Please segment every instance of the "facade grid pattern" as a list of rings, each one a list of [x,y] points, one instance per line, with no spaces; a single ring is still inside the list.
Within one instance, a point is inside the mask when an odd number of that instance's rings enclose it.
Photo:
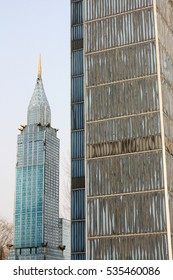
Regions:
[[[171,166],[172,158],[172,124],[170,102],[172,102],[173,74],[172,64],[173,60],[172,51],[172,18],[170,13],[173,9],[169,1],[160,1],[145,0],[141,1],[113,0],[108,1],[94,0],[85,0],[84,13],[84,61],[85,69],[84,73],[85,87],[86,168],[87,216],[87,259],[172,259],[172,246],[170,242],[172,230],[172,192],[173,186]],[[165,33],[170,38],[167,40]]]
[[[83,48],[83,0],[76,1],[72,0],[71,3],[71,121],[71,164],[72,168],[71,172],[72,176],[71,181],[72,188],[71,197],[72,195],[71,206],[71,260],[82,260],[86,258],[85,249],[86,245],[85,244],[85,184],[84,152],[85,148],[84,139],[84,72],[83,57],[84,57]]]
[[[39,72],[35,89],[28,108],[28,121],[27,125],[22,125],[20,129],[21,133],[18,136],[18,142],[16,172],[15,216],[15,221],[14,244],[10,254],[9,259],[28,260],[52,260],[70,258],[69,254],[70,250],[70,235],[64,239],[67,253],[64,257],[61,248],[64,234],[70,229],[69,221],[59,220],[59,150],[60,142],[57,136],[57,129],[51,128],[51,114],[49,105],[45,94],[41,77],[41,72]],[[60,226],[63,222],[65,232],[60,232],[64,229]]]

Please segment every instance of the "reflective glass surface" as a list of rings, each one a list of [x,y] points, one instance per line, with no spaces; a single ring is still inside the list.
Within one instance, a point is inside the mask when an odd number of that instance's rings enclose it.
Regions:
[[[35,89],[28,107],[27,123],[28,125],[33,124],[40,123],[43,125],[50,124],[51,122],[51,112],[49,104],[46,96],[45,93],[42,80],[41,78],[38,78],[36,84]]]
[[[85,253],[85,181],[84,158],[84,109],[84,70],[83,59],[84,55],[83,48],[83,0],[76,1],[72,0],[71,3],[71,169],[72,167],[71,173],[72,179],[71,177],[72,195],[71,206],[72,228],[71,236],[72,252],[71,257],[73,260],[84,259],[86,258]]]
[[[36,127],[31,126],[25,128],[25,130],[22,134],[18,136],[18,147],[17,160],[16,183],[16,197],[15,220],[15,247],[30,247],[41,246],[43,239],[43,214],[44,172],[44,132],[42,131],[38,132]]]
[[[39,125],[27,125],[18,137],[18,142],[16,180],[15,222],[14,255],[11,259],[61,259],[62,257],[57,249],[60,243],[62,243],[59,225],[59,140],[56,136],[56,130],[50,127]],[[43,244],[47,244],[47,251],[43,250]],[[32,251],[40,248],[41,252]]]

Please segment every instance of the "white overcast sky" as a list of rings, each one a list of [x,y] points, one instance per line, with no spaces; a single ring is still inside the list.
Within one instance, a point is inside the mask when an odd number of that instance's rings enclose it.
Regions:
[[[4,217],[11,222],[13,221],[15,182],[15,174],[17,135],[19,134],[18,128],[20,124],[26,124],[27,108],[36,83],[38,58],[40,53],[42,57],[42,74],[45,91],[51,108],[52,116],[52,126],[60,129],[59,135],[61,146],[61,159],[68,156],[70,149],[69,145],[70,141],[70,0],[0,0],[0,123],[1,127],[0,146],[0,217]],[[63,178],[61,170],[61,185]]]

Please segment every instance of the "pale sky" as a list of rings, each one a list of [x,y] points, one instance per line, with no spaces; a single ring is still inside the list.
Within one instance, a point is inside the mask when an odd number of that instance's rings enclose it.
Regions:
[[[0,122],[1,126],[0,149],[0,217],[6,218],[9,222],[13,221],[15,182],[15,168],[16,160],[18,127],[22,124],[26,124],[27,112],[27,108],[36,83],[38,58],[40,53],[42,57],[42,77],[45,90],[51,109],[52,115],[52,126],[61,129],[57,136],[60,138],[61,158],[68,157],[70,149],[70,49],[70,0],[0,0]],[[63,185],[63,173],[60,168],[61,180],[61,185]]]

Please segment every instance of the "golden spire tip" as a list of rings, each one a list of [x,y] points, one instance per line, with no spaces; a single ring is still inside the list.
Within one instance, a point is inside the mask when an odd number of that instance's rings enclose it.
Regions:
[[[41,61],[41,54],[39,57],[38,70],[38,79],[41,79],[42,72]]]

